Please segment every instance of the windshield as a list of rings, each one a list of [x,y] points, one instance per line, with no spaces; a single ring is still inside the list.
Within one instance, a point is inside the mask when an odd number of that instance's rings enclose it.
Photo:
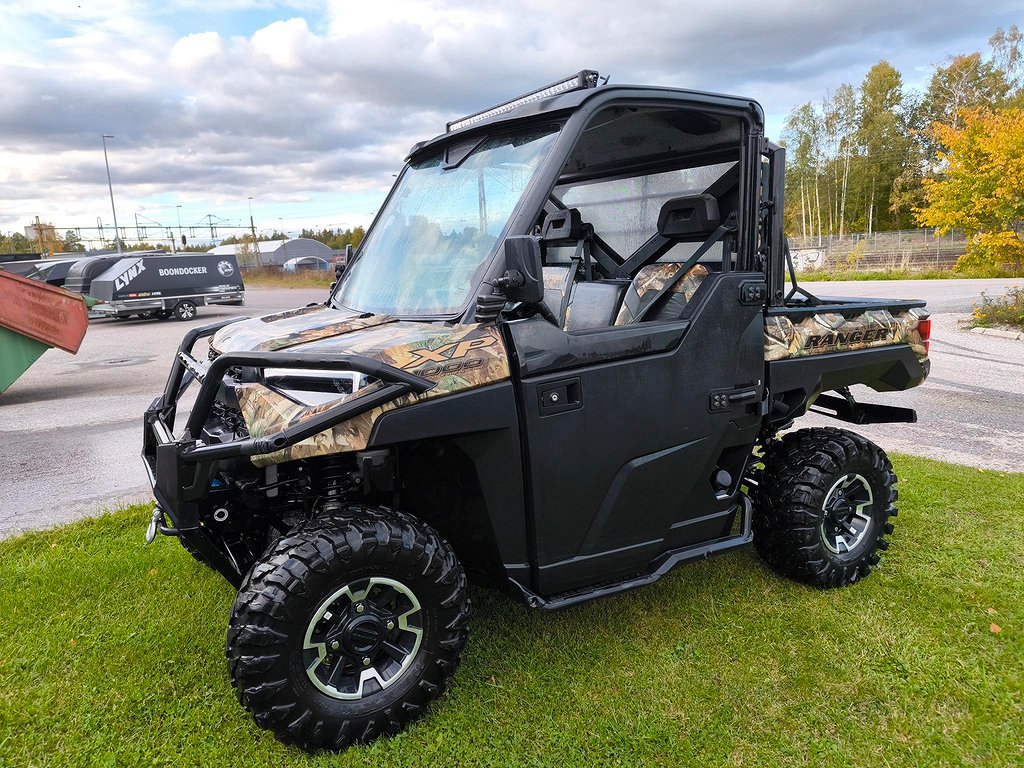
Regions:
[[[362,312],[408,316],[452,315],[466,304],[531,179],[558,132],[556,125],[456,144],[408,167],[361,248],[360,253],[333,296],[333,303]]]

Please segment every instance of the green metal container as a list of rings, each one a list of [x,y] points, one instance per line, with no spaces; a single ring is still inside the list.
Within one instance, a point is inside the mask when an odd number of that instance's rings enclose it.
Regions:
[[[35,340],[6,328],[0,327],[0,394],[12,385],[49,347],[45,343]]]

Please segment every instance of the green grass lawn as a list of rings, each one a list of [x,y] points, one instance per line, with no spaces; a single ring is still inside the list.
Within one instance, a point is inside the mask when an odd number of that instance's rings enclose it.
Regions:
[[[333,269],[309,271],[285,272],[279,268],[269,267],[247,268],[243,274],[246,287],[275,288],[325,288],[325,297],[330,285],[336,278]]]
[[[855,587],[829,592],[811,590],[773,576],[748,549],[680,569],[654,586],[556,614],[534,612],[498,595],[475,589],[472,638],[451,691],[407,733],[338,755],[307,756],[259,730],[237,704],[226,676],[222,642],[234,591],[217,576],[195,563],[173,539],[143,546],[148,509],[138,507],[74,525],[0,542],[0,765],[418,766],[491,765],[897,766],[1021,766],[1024,753],[1024,478],[897,456],[902,508],[883,567]]]

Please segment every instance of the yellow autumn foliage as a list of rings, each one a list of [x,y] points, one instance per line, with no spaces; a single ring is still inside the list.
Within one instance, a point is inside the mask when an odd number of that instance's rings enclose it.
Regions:
[[[914,211],[921,226],[938,228],[943,234],[957,228],[969,237],[967,252],[958,262],[957,268],[1000,268],[1010,264],[1019,270],[1024,262],[1024,238],[1020,235],[1024,221],[1024,109],[970,110],[961,113],[962,122],[958,129],[938,122],[932,126],[932,135],[945,150],[938,153],[938,159],[944,170],[940,178],[925,180],[926,205]]]

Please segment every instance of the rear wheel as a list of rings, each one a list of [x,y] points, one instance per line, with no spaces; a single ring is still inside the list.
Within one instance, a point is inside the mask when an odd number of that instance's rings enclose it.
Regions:
[[[754,544],[760,555],[776,572],[803,583],[824,588],[848,585],[867,575],[889,543],[884,538],[894,529],[889,519],[898,513],[894,504],[897,498],[896,478],[885,452],[872,442],[849,431],[832,428],[814,428],[791,433],[765,447],[764,468],[757,472],[755,497]]]
[[[253,713],[257,723],[283,740],[308,750],[339,749],[398,732],[423,713],[430,702],[440,696],[457,665],[468,634],[469,603],[465,576],[449,544],[419,520],[386,509],[357,507],[349,512],[316,520],[275,543],[253,567],[235,601],[227,637],[227,652],[232,682],[244,707]]]
[[[189,320],[194,319],[197,313],[197,309],[196,304],[190,301],[185,300],[177,302],[173,310],[174,316],[179,320]]]

